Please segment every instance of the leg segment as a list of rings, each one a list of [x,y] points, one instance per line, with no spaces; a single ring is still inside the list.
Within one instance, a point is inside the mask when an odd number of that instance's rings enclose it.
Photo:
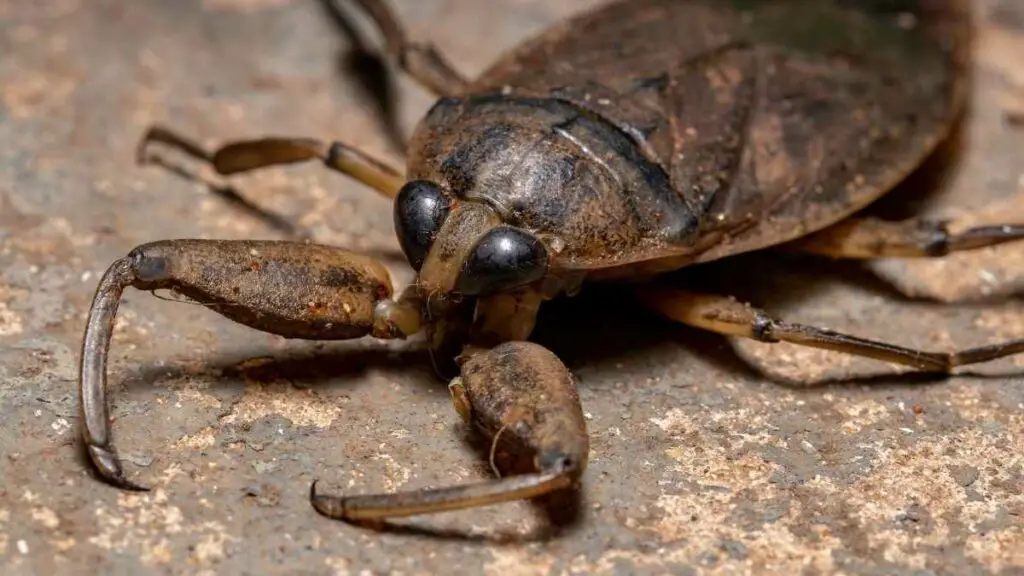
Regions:
[[[465,420],[497,442],[501,442],[519,453],[533,454],[535,472],[462,486],[395,493],[342,497],[315,492],[315,481],[311,487],[310,500],[316,510],[328,518],[351,521],[407,516],[475,507],[535,497],[574,486],[585,469],[589,453],[589,441],[578,395],[571,374],[554,354],[539,345],[525,342],[508,342],[488,350],[469,347],[460,359],[462,375],[452,380],[449,386],[456,409]]]
[[[385,267],[370,258],[323,245],[270,241],[173,240],[145,244],[113,263],[102,277],[94,297],[83,341],[79,383],[81,419],[86,448],[101,477],[115,486],[130,489],[146,489],[126,479],[112,443],[106,395],[106,364],[115,318],[123,290],[130,286],[140,290],[171,289],[237,322],[259,330],[291,338],[326,340],[352,339],[371,334],[381,338],[405,337],[419,330],[419,321],[412,321],[401,299],[391,302],[392,285]]]
[[[356,0],[357,4],[370,16],[381,31],[385,41],[387,50],[391,56],[396,59],[401,68],[424,87],[439,96],[451,96],[460,92],[468,83],[466,79],[450,65],[432,44],[419,44],[410,41],[404,28],[399,22],[385,0]]]
[[[282,165],[319,159],[327,167],[347,175],[372,188],[389,198],[394,198],[405,182],[402,172],[344,143],[336,142],[329,144],[313,139],[304,138],[270,137],[228,143],[211,153],[189,139],[163,126],[151,126],[137,148],[137,160],[141,165],[150,161],[147,152],[150,143],[164,144],[209,164],[221,175],[229,175],[277,165]]]
[[[954,352],[927,352],[860,338],[825,329],[784,322],[773,318],[761,311],[724,296],[703,294],[660,288],[643,288],[640,292],[641,299],[648,307],[671,319],[687,325],[725,335],[739,336],[769,343],[786,342],[841,352],[912,367],[924,372],[951,373],[954,367],[985,362],[1024,352],[1024,340],[1016,340]]]
[[[992,246],[1024,238],[1024,225],[995,225],[972,228],[956,234],[950,232],[944,223],[922,220],[888,221],[870,218],[853,218],[841,222],[831,227],[786,245],[785,249],[828,256],[836,258],[863,259],[890,257],[914,258],[921,257],[941,257],[950,253]]]

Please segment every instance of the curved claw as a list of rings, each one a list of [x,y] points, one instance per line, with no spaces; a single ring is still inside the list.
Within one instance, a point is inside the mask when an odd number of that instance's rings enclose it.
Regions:
[[[114,452],[106,448],[95,445],[88,445],[87,449],[90,459],[99,473],[103,480],[119,488],[135,491],[148,491],[151,489],[144,485],[135,483],[125,477],[120,461]]]
[[[573,470],[522,475],[466,485],[406,492],[363,495],[344,497],[316,493],[316,480],[312,484],[310,490],[310,504],[321,514],[329,518],[346,521],[372,520],[457,510],[537,497],[573,485]]]
[[[321,500],[316,491],[316,486],[320,479],[314,479],[310,485],[309,496],[309,500],[312,506],[320,513],[325,514],[321,509],[322,505],[326,511],[328,503]]]
[[[117,487],[134,490],[143,488],[126,479],[120,462],[115,453],[111,450],[109,416],[105,397],[107,356],[115,318],[124,288],[130,285],[135,278],[132,257],[116,260],[108,269],[97,287],[83,340],[79,380],[80,410],[83,437],[91,461],[102,479]]]
[[[344,498],[331,495],[318,494],[316,489],[319,479],[314,479],[310,486],[309,495],[309,502],[316,511],[322,515],[329,518],[343,520],[353,520],[347,513],[346,506],[346,499]]]

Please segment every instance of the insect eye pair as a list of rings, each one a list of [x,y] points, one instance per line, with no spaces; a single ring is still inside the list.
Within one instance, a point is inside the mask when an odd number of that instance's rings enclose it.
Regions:
[[[548,262],[548,251],[537,237],[527,231],[509,226],[499,226],[492,229],[479,239],[468,259],[464,263],[456,287],[457,292],[466,295],[479,295],[507,290],[533,282],[541,278],[546,270]],[[394,222],[400,245],[411,266],[418,272],[421,268],[437,235],[451,210],[451,200],[435,184],[425,181],[410,181],[400,190],[394,205]]]

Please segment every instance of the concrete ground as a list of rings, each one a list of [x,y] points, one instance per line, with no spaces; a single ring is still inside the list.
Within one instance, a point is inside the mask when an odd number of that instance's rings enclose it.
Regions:
[[[3,574],[453,574],[707,573],[1024,574],[1024,360],[1004,360],[944,381],[924,382],[882,364],[791,346],[732,341],[650,318],[605,289],[548,306],[537,333],[577,373],[592,440],[592,457],[573,517],[518,503],[406,520],[385,534],[326,520],[308,506],[307,487],[317,477],[331,491],[366,492],[451,484],[488,477],[488,466],[466,439],[445,387],[413,344],[288,342],[238,326],[198,306],[128,291],[110,354],[114,433],[131,477],[155,487],[145,495],[120,492],[92,478],[79,451],[75,381],[81,333],[96,281],[107,265],[141,242],[172,237],[284,238],[298,229],[325,243],[393,255],[396,250],[388,202],[347,179],[310,165],[264,171],[231,181],[254,207],[247,208],[160,168],[134,165],[134,145],[148,123],[165,122],[208,143],[271,133],[346,139],[396,161],[400,158],[373,101],[347,71],[350,43],[313,0],[41,0],[0,0],[0,326],[0,564]],[[701,276],[788,319],[937,350],[1024,337],[1024,302],[1011,296],[1024,286],[1024,246],[1016,245],[933,261],[856,264],[760,255],[701,270]],[[981,0],[974,102],[958,146],[885,206],[891,211],[948,216],[960,224],[984,218],[1024,222],[1024,6],[1018,0]],[[433,38],[459,68],[471,74],[531,31],[597,0],[395,0],[396,10],[418,38]],[[403,76],[396,79],[398,132],[406,134],[432,99]],[[399,283],[410,279],[400,258],[388,257]],[[377,42],[365,20],[356,17],[357,31]]]

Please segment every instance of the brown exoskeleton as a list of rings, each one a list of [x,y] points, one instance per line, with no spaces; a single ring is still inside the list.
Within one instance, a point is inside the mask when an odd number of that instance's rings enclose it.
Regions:
[[[904,178],[944,139],[963,106],[970,22],[961,0],[898,0],[881,4],[831,0],[796,1],[641,0],[618,2],[560,25],[515,49],[475,81],[464,80],[432,47],[411,43],[382,0],[359,0],[383,32],[388,49],[409,75],[441,97],[417,127],[402,172],[343,144],[282,136],[236,142],[210,153],[163,127],[150,130],[142,145],[158,142],[179,148],[226,174],[315,159],[393,199],[395,232],[417,279],[395,297],[386,269],[368,257],[323,245],[264,241],[168,240],[142,245],[111,265],[99,283],[84,339],[80,383],[84,437],[92,461],[105,480],[123,488],[143,488],[126,477],[111,442],[105,395],[106,360],[114,317],[124,288],[175,290],[237,322],[284,337],[310,339],[407,338],[424,330],[435,353],[458,355],[461,374],[449,384],[457,411],[484,432],[534,456],[535,473],[451,488],[343,498],[312,492],[312,504],[324,515],[349,520],[435,512],[531,497],[574,485],[586,467],[589,447],[581,406],[570,373],[550,351],[528,342],[540,303],[578,290],[583,281],[636,281],[642,303],[676,320],[717,333],[831,349],[938,372],[1023,351],[1023,340],[951,353],[925,352],[783,321],[719,295],[701,294],[640,282],[685,266],[773,246],[842,258],[931,257],[1022,238],[1024,226],[986,226],[951,235],[939,222],[884,222],[852,216]]]

